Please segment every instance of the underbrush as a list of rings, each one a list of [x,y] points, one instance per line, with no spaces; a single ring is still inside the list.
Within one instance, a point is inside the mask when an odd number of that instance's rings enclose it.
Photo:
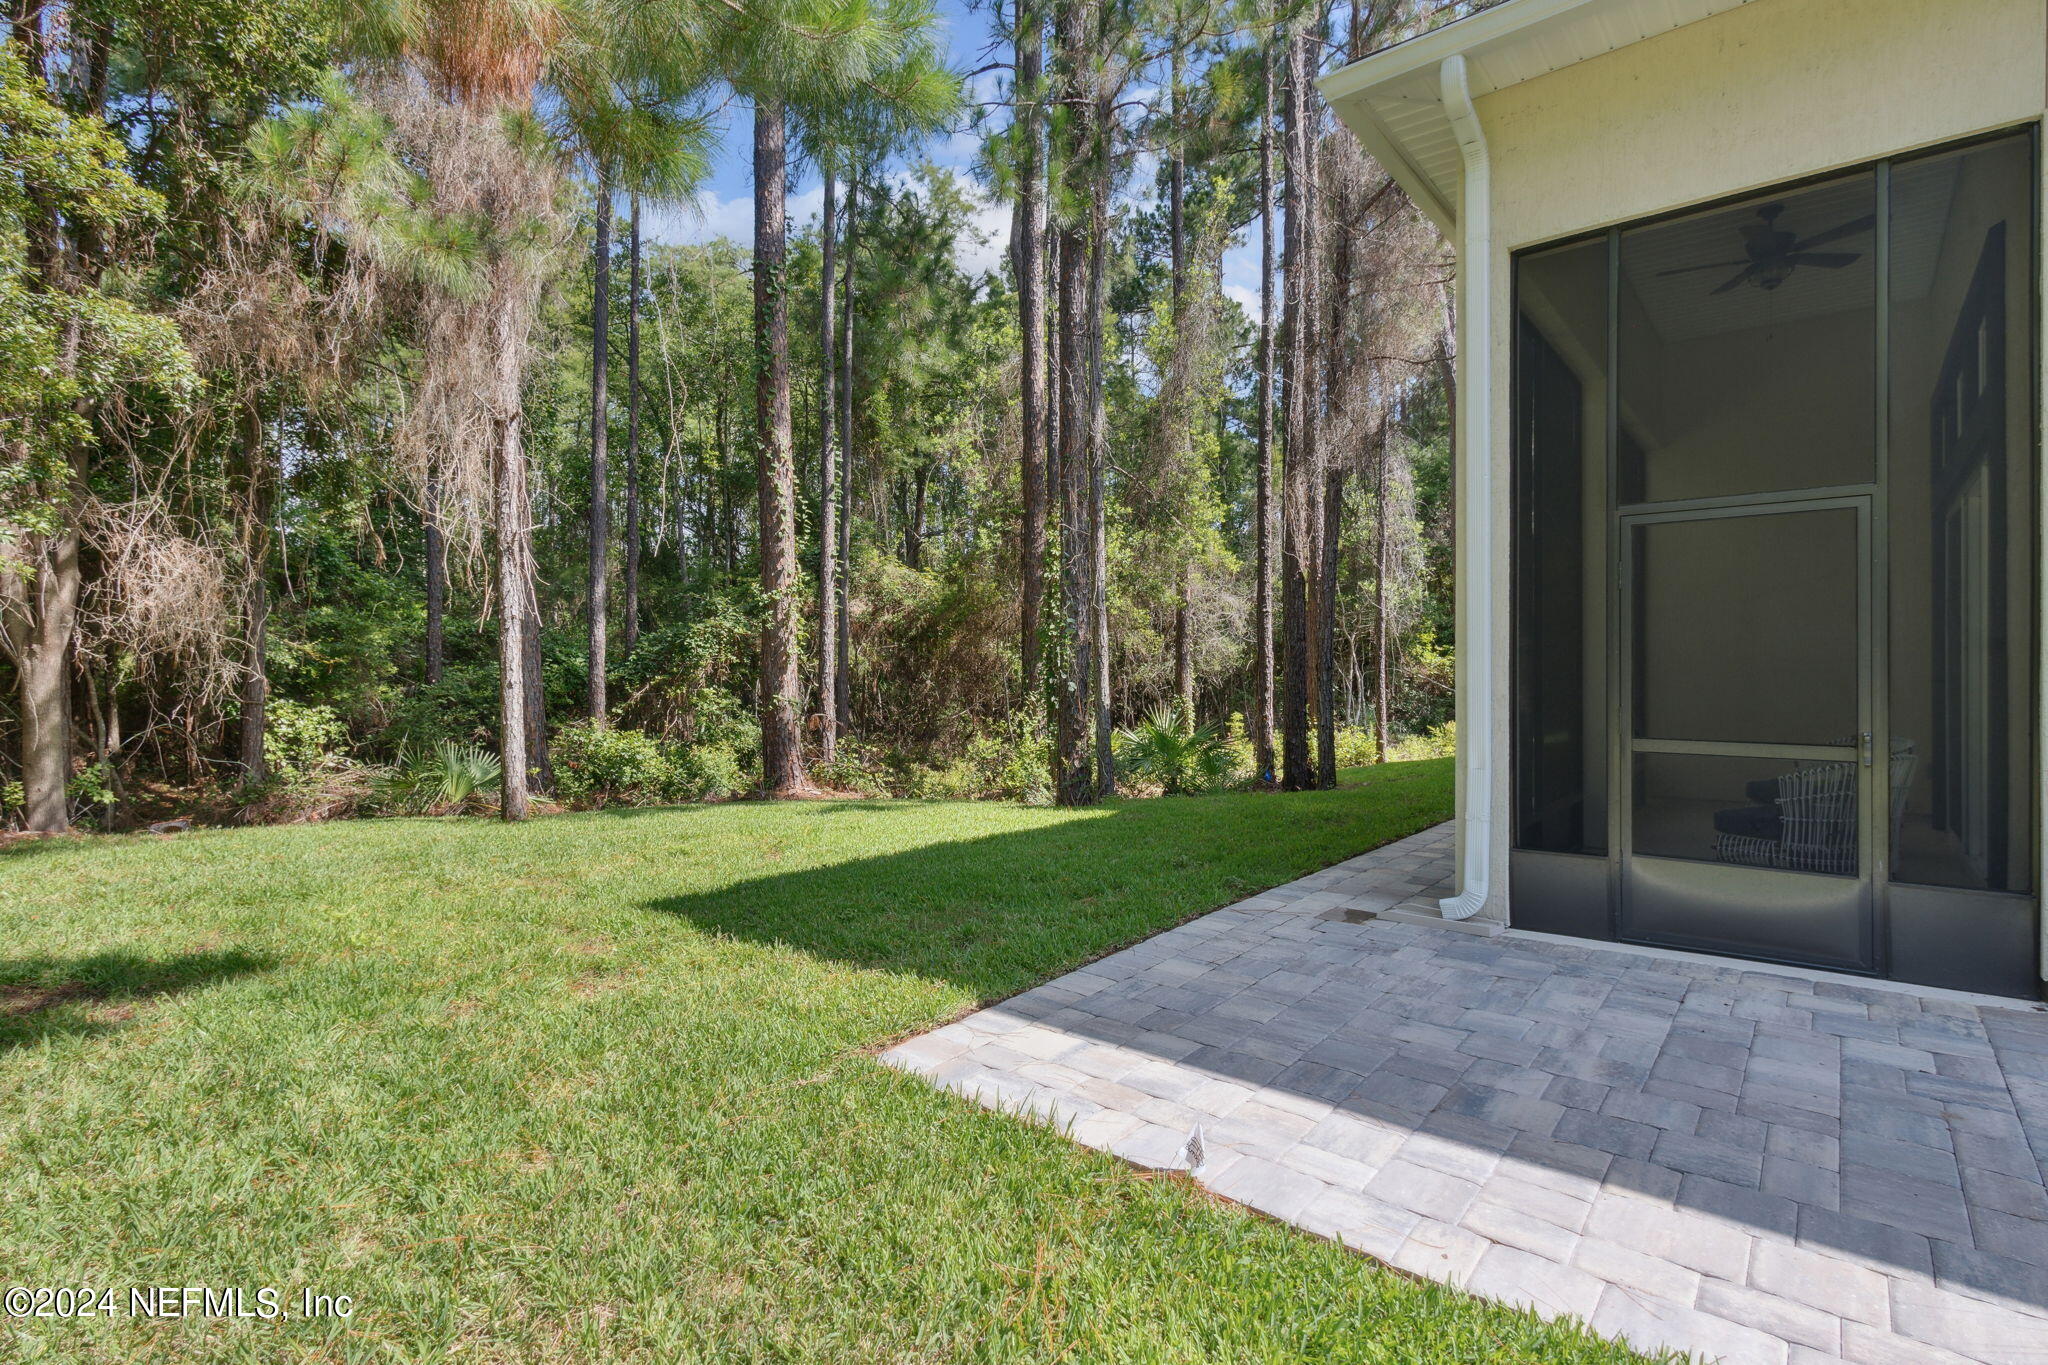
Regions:
[[[73,815],[81,829],[139,829],[174,818],[192,824],[287,824],[394,815],[486,815],[496,813],[501,772],[496,754],[478,740],[449,738],[403,745],[383,763],[348,745],[347,728],[327,706],[275,699],[270,707],[269,779],[255,785],[223,779],[183,786],[132,782],[118,791],[98,766],[84,766],[72,783]],[[575,721],[557,728],[549,741],[553,789],[534,793],[538,810],[675,805],[743,797],[759,783],[757,736],[750,719],[724,692],[691,700],[691,741],[625,725]],[[841,736],[831,763],[812,755],[809,776],[828,795],[916,800],[997,801],[1039,806],[1053,804],[1051,739],[1037,715],[1023,713],[981,725],[962,720],[960,738],[933,751],[857,736]],[[1233,715],[1224,726],[1193,726],[1167,708],[1117,733],[1117,788],[1123,796],[1199,795],[1269,786],[1272,778],[1257,772],[1242,715]],[[1386,750],[1389,763],[1450,756],[1456,749],[1454,723],[1417,735],[1394,735]],[[1373,734],[1362,727],[1338,728],[1337,767],[1368,768],[1379,759]],[[22,806],[18,786],[0,786],[0,831],[18,826]]]

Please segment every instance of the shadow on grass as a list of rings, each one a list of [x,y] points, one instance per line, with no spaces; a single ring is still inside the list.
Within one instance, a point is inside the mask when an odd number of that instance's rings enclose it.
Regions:
[[[78,832],[58,835],[34,835],[0,831],[0,865],[12,862],[23,862],[79,849],[93,842],[105,840],[108,836]]]
[[[1082,962],[1182,921],[1437,823],[1449,815],[1449,765],[1417,765],[1380,774],[1366,800],[1358,789],[1294,794],[1240,794],[1111,802],[1034,828],[934,844],[737,882],[714,891],[655,899],[648,906],[723,935],[785,946],[854,965],[950,981],[987,1000],[1007,996]],[[917,811],[919,802],[850,801],[828,805],[840,817],[861,813],[875,818],[877,841],[887,839],[893,817]]]
[[[621,804],[568,813],[576,815],[600,816],[612,819],[628,819],[719,811],[734,806],[760,807],[765,805],[831,814],[872,810],[898,810],[945,803],[907,798],[877,797],[843,797],[833,796],[796,800],[767,802],[751,795],[713,801],[690,802],[674,805],[646,806]],[[969,804],[1005,804],[997,802]]]
[[[236,950],[190,952],[167,957],[149,957],[120,951],[73,958],[43,957],[0,959],[0,1052],[64,1035],[92,1035],[110,1031],[125,1022],[137,1003],[275,967],[275,956]]]

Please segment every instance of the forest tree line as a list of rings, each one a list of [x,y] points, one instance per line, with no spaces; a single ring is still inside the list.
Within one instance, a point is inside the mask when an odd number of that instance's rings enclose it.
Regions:
[[[186,816],[243,820],[487,807],[519,820],[535,795],[567,804],[824,791],[1094,800],[1107,793],[1229,781],[1303,789],[1447,729],[1450,687],[1451,301],[1447,247],[1323,105],[1313,83],[1327,69],[1474,8],[1412,0],[1000,0],[973,67],[949,62],[928,0],[391,0],[340,8],[320,0],[13,0],[0,87],[0,827],[48,832]],[[702,191],[726,120],[751,130],[753,241],[680,244],[656,232]],[[1009,218],[997,268],[969,266],[990,205]],[[980,151],[964,172],[929,160],[935,139],[970,132]],[[821,180],[822,212],[792,225],[791,186]],[[1257,254],[1256,288],[1228,287],[1227,252]]]

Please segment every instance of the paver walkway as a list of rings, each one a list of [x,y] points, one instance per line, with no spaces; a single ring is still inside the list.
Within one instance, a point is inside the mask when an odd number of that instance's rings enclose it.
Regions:
[[[1575,1315],[1608,1336],[1740,1362],[2048,1362],[2048,1014],[1697,959],[1676,960],[1520,933],[1486,937],[1404,919],[1429,913],[1419,895],[1448,875],[1448,825],[1221,910],[892,1050],[885,1060],[983,1102],[1051,1118],[1084,1143],[1151,1167],[1186,1167],[1211,1190],[1400,1266],[1548,1316]]]

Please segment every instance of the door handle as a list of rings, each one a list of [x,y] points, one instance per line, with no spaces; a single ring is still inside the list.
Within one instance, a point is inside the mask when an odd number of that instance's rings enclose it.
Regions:
[[[1866,730],[1860,733],[1860,756],[1862,765],[1866,767],[1874,766],[1874,748],[1872,732]]]

